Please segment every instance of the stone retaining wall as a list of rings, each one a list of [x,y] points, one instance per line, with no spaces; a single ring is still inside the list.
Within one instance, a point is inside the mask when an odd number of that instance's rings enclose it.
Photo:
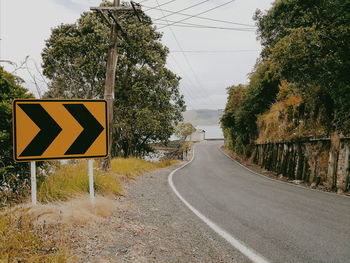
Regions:
[[[349,191],[349,183],[350,179],[349,175],[350,147],[350,138],[340,138],[336,136],[331,138],[315,139],[299,139],[298,141],[260,144],[256,144],[252,159],[254,163],[270,171],[274,171],[279,175],[286,177],[290,180],[300,180],[313,186],[323,188],[334,191],[343,192]]]

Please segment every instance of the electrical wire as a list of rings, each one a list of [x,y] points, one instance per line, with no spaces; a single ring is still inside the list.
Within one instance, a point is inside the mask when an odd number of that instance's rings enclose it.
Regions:
[[[148,1],[150,0],[143,0],[139,2],[136,3],[139,4],[140,4],[144,2]]]
[[[177,0],[171,0],[158,6],[159,7],[169,4]],[[156,7],[149,7],[148,9],[144,10],[144,12],[158,8]]]
[[[235,1],[236,0],[231,0],[227,2],[222,4],[209,9],[201,12],[194,15],[190,15],[189,17],[183,19],[176,22],[174,22],[168,25],[164,26],[158,29],[166,28],[165,27],[171,26],[177,23],[185,21],[192,18],[209,12],[213,10],[217,9],[221,7],[229,4]]]
[[[185,53],[182,53],[185,59],[185,60],[189,67],[193,75],[195,80],[196,80],[197,84],[200,84],[197,86],[201,86],[197,77],[187,57]],[[176,43],[178,46],[180,50],[184,50],[183,49],[176,36],[174,32],[170,26],[169,29],[174,38]],[[158,6],[159,7],[160,4],[159,4],[158,0],[156,0],[156,2]],[[164,14],[161,8],[158,8],[161,11],[164,17]],[[165,19],[166,21],[168,20],[166,19]],[[189,77],[188,80],[190,79]],[[204,101],[204,96],[203,99]],[[183,72],[185,72],[184,70]],[[210,97],[209,98],[210,100]]]
[[[185,52],[186,53],[211,53],[216,54],[221,53],[225,54],[229,53],[233,53],[250,52],[259,52],[259,50],[170,50],[170,52],[175,53]]]
[[[193,105],[197,104],[194,101],[202,98],[199,98],[195,99],[195,96],[190,89],[185,88],[188,86],[187,84],[183,84],[182,86],[182,90],[186,93],[186,100],[188,100],[189,101],[188,106],[189,106],[194,109],[195,108],[197,108]],[[184,73],[186,72],[182,70],[182,69],[177,61],[174,56],[171,55],[173,54],[169,54],[169,56],[175,64],[178,70],[178,71],[182,71]],[[187,78],[188,79],[181,79],[180,82],[183,81],[185,81],[189,83],[190,84],[188,85],[193,85],[189,80],[188,75]],[[166,62],[175,69],[175,67],[170,61]],[[188,74],[184,74],[186,75]]]
[[[218,22],[222,23],[231,24],[256,28],[256,26],[242,23],[238,23],[230,21],[216,19],[205,17],[200,16],[196,15],[194,18],[198,19],[211,21]],[[169,10],[163,9],[162,10],[162,11],[170,13],[179,15],[188,17],[192,17],[192,15],[181,13]],[[141,6],[146,8],[150,8],[150,7],[142,5]],[[157,7],[153,7],[153,9],[158,9]]]
[[[208,29],[212,29],[227,30],[235,31],[248,32],[255,32],[255,29],[249,28],[239,28],[225,27],[211,26],[195,24],[193,24],[185,23],[180,25],[176,24],[173,24],[172,26],[188,28]],[[164,26],[160,28],[159,29],[163,28],[167,26],[167,24],[161,23],[153,23],[156,25]],[[182,23],[181,21],[180,23]]]
[[[192,8],[198,6],[207,2],[211,0],[205,0],[203,1],[188,7],[182,9],[175,12],[175,14],[181,12]],[[163,19],[172,15],[175,15],[173,14],[169,14],[167,15],[163,15],[163,17],[158,18],[153,20],[153,21],[157,21],[158,20]],[[160,5],[159,4],[157,8],[159,9]]]
[[[185,25],[200,26],[207,27],[211,27],[210,25],[197,24],[193,23],[183,22],[179,22],[179,24]],[[237,29],[244,29],[251,30],[255,30],[255,28],[249,27],[237,27]],[[160,19],[160,21],[171,22],[176,22],[177,24],[177,21],[166,20]],[[214,26],[212,27],[217,27],[218,26]],[[230,28],[232,28],[231,26]]]

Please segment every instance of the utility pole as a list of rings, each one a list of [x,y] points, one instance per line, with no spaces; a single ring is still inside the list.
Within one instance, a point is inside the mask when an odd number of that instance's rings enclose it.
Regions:
[[[114,109],[114,99],[115,81],[117,61],[118,60],[117,47],[118,39],[117,32],[116,23],[112,23],[111,28],[109,46],[108,54],[107,58],[106,77],[105,82],[104,97],[107,101],[108,123],[108,148],[109,153],[107,159],[104,160],[103,165],[103,169],[106,170],[110,169],[111,165],[111,154],[113,143],[113,137],[114,115],[113,113]],[[120,7],[120,0],[114,0],[114,7]]]
[[[110,169],[111,156],[111,152],[113,144],[113,132],[114,118],[113,114],[114,106],[114,95],[115,85],[116,71],[118,56],[117,43],[118,45],[118,32],[120,32],[122,37],[126,40],[127,36],[119,23],[117,13],[124,11],[134,11],[137,16],[138,16],[136,9],[140,7],[135,7],[135,3],[132,3],[132,7],[128,7],[120,6],[120,0],[114,0],[114,4],[113,7],[94,7],[90,8],[102,17],[107,24],[110,25],[110,32],[109,47],[107,57],[106,75],[105,82],[104,97],[107,101],[108,121],[108,148],[109,153],[107,158],[103,161],[102,168],[106,170]]]

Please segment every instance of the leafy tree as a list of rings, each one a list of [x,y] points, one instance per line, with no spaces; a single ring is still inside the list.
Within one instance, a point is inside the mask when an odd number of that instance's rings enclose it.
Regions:
[[[240,154],[249,154],[249,146],[254,142],[258,135],[257,124],[256,125],[258,115],[264,113],[271,105],[274,101],[278,92],[279,80],[275,73],[273,68],[269,62],[262,62],[256,66],[255,70],[250,77],[250,83],[246,86],[240,85],[231,87],[228,91],[229,95],[227,104],[221,122],[229,147]]]
[[[249,143],[254,143],[258,139],[260,143],[269,140],[283,140],[308,135],[327,135],[334,131],[339,131],[345,134],[349,134],[350,128],[350,76],[348,72],[350,67],[349,57],[350,53],[350,1],[336,0],[312,0],[308,1],[298,0],[276,0],[271,9],[264,13],[258,10],[254,17],[257,22],[259,37],[263,46],[263,50],[256,66],[251,75],[249,84],[246,88],[236,87],[229,89],[229,96],[224,115],[221,121],[225,136],[229,146],[238,153],[249,153]],[[260,133],[258,138],[257,120],[259,125]]]
[[[25,98],[32,98],[32,96],[25,88],[21,87],[18,79],[13,75],[7,72],[0,66],[0,194],[6,192],[10,194],[20,193],[23,188],[27,186],[28,182],[29,170],[28,163],[16,163],[13,159],[12,125],[12,103],[14,99]],[[6,197],[2,196],[1,199]]]
[[[177,126],[175,130],[175,135],[181,139],[182,140],[184,140],[194,132],[197,130],[195,128],[191,123],[187,122],[186,123],[182,123]]]
[[[333,129],[349,134],[350,123],[349,119],[350,115],[350,76],[348,72],[350,64],[348,58],[350,54],[350,1],[334,0],[335,1],[321,0],[306,1],[298,0],[281,0],[275,2],[272,9],[265,14],[258,12],[255,17],[257,21],[259,36],[264,47],[262,58],[272,61],[278,70],[280,78],[294,84],[301,90],[307,111],[312,112],[310,118],[319,118],[320,111],[326,118],[333,120],[328,129],[329,134]]]
[[[114,114],[115,118],[114,133],[114,145],[113,154],[126,156],[133,155],[140,155],[150,150],[149,143],[155,141],[166,142],[174,131],[174,127],[182,118],[182,113],[185,109],[183,97],[179,92],[178,86],[180,78],[165,67],[168,49],[160,43],[162,35],[155,30],[149,17],[142,13],[142,23],[138,22],[134,14],[124,14],[118,18],[128,37],[118,40],[118,61],[116,79]],[[109,40],[109,28],[93,13],[87,12],[82,15],[75,24],[69,24],[61,25],[52,30],[51,36],[46,42],[46,46],[42,52],[44,73],[50,80],[50,86],[46,97],[77,98],[103,98],[103,93],[107,52]],[[104,5],[110,5],[106,1]]]
[[[245,98],[248,86],[239,84],[240,85],[227,88],[228,98],[225,109],[220,121],[221,123],[221,127],[223,130],[224,136],[226,140],[226,145],[229,149],[234,151],[238,153],[243,153],[243,146],[238,133],[236,123],[237,114]]]

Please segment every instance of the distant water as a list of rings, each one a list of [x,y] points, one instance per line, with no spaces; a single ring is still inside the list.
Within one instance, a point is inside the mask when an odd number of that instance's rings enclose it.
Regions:
[[[208,139],[224,139],[223,133],[221,127],[218,125],[200,125],[196,126],[197,129],[201,129],[205,131],[205,138]]]
[[[224,139],[223,133],[221,127],[218,125],[198,125],[194,127],[197,129],[201,129],[205,131],[206,132],[205,137],[207,139]],[[180,138],[178,138],[174,135],[172,135],[170,139],[171,141],[173,140],[177,140]]]

